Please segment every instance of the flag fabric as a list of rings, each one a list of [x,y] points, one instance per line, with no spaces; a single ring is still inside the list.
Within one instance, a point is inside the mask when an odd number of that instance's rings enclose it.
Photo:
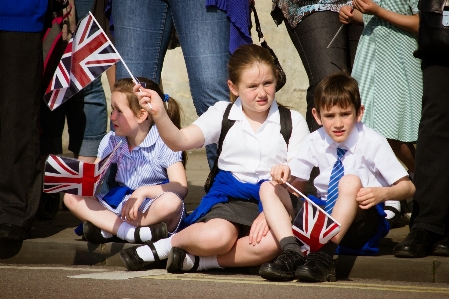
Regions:
[[[336,221],[322,209],[310,200],[305,197],[304,205],[298,213],[293,223],[292,230],[295,237],[303,243],[302,250],[306,253],[318,251],[318,250],[340,231],[340,224]]]
[[[118,143],[110,154],[96,164],[84,162],[79,160],[70,158],[53,155],[49,155],[45,163],[44,186],[44,193],[52,193],[63,192],[83,196],[93,196],[98,188],[101,184],[115,154],[121,143]]]
[[[80,21],[72,38],[68,44],[52,79],[45,92],[44,100],[52,111],[78,92],[103,73],[107,69],[121,59],[119,54],[97,22],[90,12],[85,18]]]

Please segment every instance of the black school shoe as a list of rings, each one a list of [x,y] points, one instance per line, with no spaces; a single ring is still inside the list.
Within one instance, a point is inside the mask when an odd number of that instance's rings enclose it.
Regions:
[[[160,262],[160,260],[156,250],[153,243],[147,240],[143,246],[149,246],[152,251],[155,261],[148,262],[143,260],[137,253],[137,248],[141,246],[135,246],[125,249],[120,252],[120,257],[126,268],[131,271],[135,271],[144,270],[148,267],[156,264]]]
[[[336,277],[335,264],[333,260],[333,257],[323,252],[318,251],[309,253],[304,264],[298,267],[295,272],[295,277],[299,280],[303,282],[336,282]]]
[[[186,271],[182,269],[183,267],[183,263],[187,253],[186,251],[182,249],[177,247],[173,247],[168,256],[167,265],[166,264],[166,269],[168,273],[175,273],[194,272],[198,269],[199,263],[199,257],[195,255],[195,261],[193,267],[189,270]]]
[[[276,258],[274,262],[270,263],[266,263],[262,264],[259,270],[259,275],[263,278],[268,280],[277,281],[284,281],[293,280],[295,277],[295,271],[297,267],[305,262],[305,258],[299,253],[292,250],[285,250]]]
[[[416,228],[411,230],[405,239],[400,243],[395,246],[393,250],[395,257],[404,258],[419,258],[424,257],[432,253],[432,247],[435,241],[434,238],[434,234],[428,231],[423,229]]]
[[[147,226],[149,227],[151,231],[152,237],[151,241],[154,242],[159,241],[157,240],[163,239],[168,237],[168,232],[166,223],[162,222],[151,225]],[[141,227],[136,227],[134,234],[135,243],[139,244],[143,244],[146,242],[143,242],[140,238],[140,231]]]
[[[110,238],[105,238],[101,233],[101,229],[97,227],[89,221],[84,221],[83,224],[83,239],[91,243],[98,244],[102,244],[110,242],[125,242],[125,241],[115,236],[114,236]]]

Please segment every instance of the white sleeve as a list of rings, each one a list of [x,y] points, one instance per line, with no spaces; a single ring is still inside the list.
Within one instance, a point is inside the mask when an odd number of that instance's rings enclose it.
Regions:
[[[393,185],[397,181],[402,178],[408,176],[408,174],[404,167],[399,161],[385,138],[379,138],[376,142],[372,143],[378,145],[372,148],[373,152],[373,171],[380,174],[389,185]]]
[[[300,142],[309,134],[309,130],[306,122],[303,116],[299,113],[297,111],[291,110],[292,126],[292,133],[289,141],[287,157],[287,161],[289,161],[295,157],[298,151],[300,146]]]
[[[296,155],[293,159],[288,162],[291,171],[291,175],[299,179],[303,180],[307,180],[310,178],[310,174],[314,166],[318,166],[316,161],[315,156],[312,152],[310,145],[311,139],[309,138],[310,134],[306,136],[308,137],[303,138],[299,144],[299,148]]]
[[[203,146],[210,145],[208,144],[218,143],[219,138],[221,131],[222,121],[224,112],[229,103],[230,102],[220,101],[213,106],[209,107],[207,111],[202,114],[198,119],[193,122],[193,124],[199,127],[203,133],[205,141]]]

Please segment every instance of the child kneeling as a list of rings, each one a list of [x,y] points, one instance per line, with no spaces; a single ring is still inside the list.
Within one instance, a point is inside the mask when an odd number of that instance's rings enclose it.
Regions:
[[[325,78],[317,87],[315,95],[315,107],[312,112],[317,122],[324,127],[312,133],[302,140],[297,155],[286,165],[276,165],[271,169],[272,182],[266,182],[261,186],[260,195],[267,221],[274,235],[280,242],[283,251],[274,262],[262,264],[260,274],[263,278],[271,280],[291,280],[296,278],[302,281],[336,281],[333,257],[339,245],[340,252],[355,254],[374,254],[377,250],[378,240],[388,232],[389,228],[383,209],[383,203],[387,200],[402,200],[413,196],[415,187],[408,177],[408,173],[396,158],[386,139],[360,122],[365,108],[361,104],[357,82],[347,74],[339,73]],[[287,181],[299,180],[304,182],[308,180],[313,167],[319,167],[320,173],[314,181],[318,197],[325,201],[324,210],[341,224],[339,233],[335,236],[317,252],[311,252],[305,258],[292,232],[291,217],[291,204],[289,194],[282,184]],[[377,238],[377,242],[372,241]]]

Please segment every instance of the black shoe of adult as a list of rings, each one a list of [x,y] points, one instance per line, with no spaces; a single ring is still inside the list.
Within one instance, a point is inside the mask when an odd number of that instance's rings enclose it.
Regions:
[[[27,231],[20,227],[12,224],[6,223],[1,223],[0,226],[0,242],[19,242],[24,240],[28,238],[29,237],[29,233]]]
[[[400,243],[395,246],[393,250],[395,257],[404,258],[419,258],[424,257],[431,253],[434,242],[431,232],[423,229],[411,229],[409,233],[405,239]]]
[[[161,239],[167,238],[168,236],[168,232],[166,223],[162,222],[159,223],[147,226],[150,228],[152,236],[151,242],[155,242]],[[140,231],[141,227],[137,227],[135,230],[134,235],[135,243],[142,244],[146,243],[140,239]]]
[[[297,267],[305,262],[305,258],[299,253],[292,250],[285,250],[276,258],[274,262],[270,263],[266,263],[262,264],[259,270],[259,275],[263,278],[268,280],[277,281],[284,281],[293,280],[295,277],[295,271]]]
[[[306,262],[302,265],[301,265],[296,269],[295,276],[297,279],[303,282],[336,282],[336,277],[335,264],[332,257],[327,254],[323,252],[317,251],[319,252],[311,252],[306,258]]]
[[[120,257],[122,261],[128,270],[133,271],[144,270],[148,266],[158,263],[160,260],[156,250],[152,242],[146,242],[144,246],[149,246],[152,251],[155,261],[148,262],[143,260],[137,253],[136,249],[142,246],[135,246],[125,249],[120,252]]]
[[[438,241],[433,245],[432,253],[433,255],[442,256],[449,256],[449,234],[448,234]]]
[[[173,247],[168,256],[167,265],[166,264],[166,269],[168,273],[175,273],[194,272],[198,269],[199,261],[199,257],[195,255],[195,260],[194,264],[192,268],[188,270],[183,270],[183,263],[186,256],[187,252],[181,248]]]

